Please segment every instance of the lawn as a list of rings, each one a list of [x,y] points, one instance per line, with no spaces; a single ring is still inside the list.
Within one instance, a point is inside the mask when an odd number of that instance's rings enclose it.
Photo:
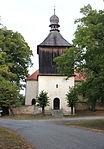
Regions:
[[[20,136],[13,132],[8,130],[1,127],[0,128],[0,149],[33,149],[33,148],[29,146],[27,142]]]
[[[95,130],[93,129],[102,130],[103,133],[104,131],[104,119],[97,119],[95,120],[83,120],[79,121],[81,120],[77,121],[72,121],[64,123],[61,124],[64,125],[69,126],[80,127],[85,128],[89,128]]]

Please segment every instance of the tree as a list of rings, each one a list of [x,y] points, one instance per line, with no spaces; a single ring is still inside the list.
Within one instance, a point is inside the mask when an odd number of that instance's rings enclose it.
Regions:
[[[5,114],[6,114],[8,110],[9,107],[11,110],[11,107],[17,100],[19,96],[19,92],[18,87],[17,85],[12,83],[12,82],[6,80],[2,77],[0,75],[0,106],[2,107],[4,115]]]
[[[7,113],[4,111],[8,111],[8,108],[10,108],[13,114],[12,108],[11,106],[18,102],[23,96],[19,93],[21,88],[22,88],[21,82],[25,80],[26,76],[28,76],[28,67],[32,64],[30,56],[32,56],[32,52],[29,47],[27,43],[25,41],[23,37],[20,33],[11,31],[12,30],[8,30],[4,27],[2,28],[0,28],[0,106],[3,110],[4,114]]]
[[[29,46],[28,45],[25,41],[23,37],[20,33],[11,31],[11,30],[4,29],[0,29],[0,52],[2,52],[6,53],[5,58],[5,64],[7,65],[10,72],[16,75],[16,77],[15,78],[11,78],[11,81],[15,81],[17,85],[20,85],[20,80],[21,82],[25,80],[25,79],[28,75],[28,67],[32,65],[31,58],[30,58],[32,55],[32,51],[31,51]]]
[[[90,5],[88,5],[83,8],[79,11],[82,13],[83,17],[79,19],[78,19],[74,22],[78,24],[77,29],[74,35],[75,35],[75,37],[73,41],[73,44],[71,48],[66,50],[66,53],[65,53],[58,57],[54,60],[58,66],[58,69],[61,74],[64,74],[68,76],[69,77],[71,76],[73,68],[81,75],[86,78],[86,83],[82,84],[84,85],[82,86],[86,88],[86,96],[92,104],[95,104],[94,101],[104,101],[104,88],[103,90],[104,84],[104,38],[104,11],[100,10],[99,11],[95,10],[94,11]],[[91,97],[89,96],[87,95],[91,95]],[[100,82],[99,84],[97,83]],[[62,65],[62,69],[61,67]]]
[[[77,88],[75,87],[70,88],[69,86],[69,91],[66,95],[67,102],[69,107],[71,107],[71,115],[75,114],[74,113],[74,109],[79,99],[78,100]]]
[[[6,53],[2,52],[0,52],[0,107],[2,108],[3,112],[3,114],[6,114],[8,110],[8,108],[11,108],[11,104],[12,105],[16,102],[19,97],[19,92],[20,88],[16,85],[17,84],[10,81],[12,79],[10,78],[15,78],[15,74],[12,73],[8,71],[8,67],[5,63],[5,57]]]
[[[76,56],[75,57],[75,68],[80,71],[79,72],[83,71],[87,73],[84,74],[87,74],[87,78],[93,75],[97,74],[102,71],[104,71],[104,64],[103,66],[104,58],[104,11],[101,10],[97,12],[96,10],[92,10],[92,7],[89,5],[81,9],[81,11],[80,11],[84,16],[83,18],[79,19],[76,20],[76,23],[79,23],[77,29],[77,30],[75,33],[75,38],[73,41],[75,47],[77,47],[74,50]]]
[[[101,70],[104,71],[104,64],[103,66],[104,60],[104,19],[104,11],[100,10],[97,12],[96,10],[92,10],[92,6],[88,5],[83,8],[82,8],[80,12],[85,16],[80,19],[78,19],[74,22],[77,23],[78,23],[77,29],[74,35],[75,35],[75,40],[74,38],[72,48],[67,49],[65,53],[58,57],[53,60],[57,63],[59,72],[62,74],[70,75],[69,74],[69,73],[73,68],[82,73],[82,71],[87,72],[82,75],[86,75],[87,73],[87,77],[90,75],[99,73]],[[61,69],[61,66],[65,66],[63,67]]]
[[[73,75],[74,73],[74,55],[73,48],[68,48],[70,49],[66,49],[66,52],[62,54],[62,55],[55,58],[54,61],[55,63],[56,61],[58,71],[60,72],[58,73],[65,75],[69,77]]]
[[[95,77],[91,77],[86,80],[88,81],[81,82],[83,83],[79,85],[78,88],[78,93],[83,96],[83,99],[84,97],[90,106],[90,110],[92,111],[95,111],[96,109],[96,103],[104,103],[104,93],[103,95],[104,91],[104,85],[103,80],[104,82],[104,77],[102,76],[100,76],[96,78]]]
[[[42,108],[42,114],[44,117],[44,113],[45,107],[49,105],[49,97],[47,95],[48,93],[44,91],[41,91],[39,95],[36,99],[36,100],[38,104],[38,106]]]

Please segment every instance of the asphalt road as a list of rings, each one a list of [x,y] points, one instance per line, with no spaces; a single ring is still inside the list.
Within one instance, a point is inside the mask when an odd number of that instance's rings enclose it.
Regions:
[[[104,149],[104,134],[99,132],[94,132],[82,129],[65,126],[60,125],[56,125],[55,122],[60,122],[60,121],[34,120],[14,120],[0,119],[0,125],[16,132],[25,138],[34,148],[35,149]],[[63,121],[65,121],[64,119]]]

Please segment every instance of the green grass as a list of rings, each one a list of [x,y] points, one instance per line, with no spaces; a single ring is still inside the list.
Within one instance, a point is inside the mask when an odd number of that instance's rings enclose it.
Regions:
[[[89,120],[77,121],[73,121],[65,123],[62,123],[62,125],[71,126],[81,127],[93,129],[104,130],[104,119],[99,119],[95,120]]]
[[[6,129],[5,129],[1,127],[0,128],[0,149],[32,149],[32,147],[30,147],[24,139],[15,133]]]

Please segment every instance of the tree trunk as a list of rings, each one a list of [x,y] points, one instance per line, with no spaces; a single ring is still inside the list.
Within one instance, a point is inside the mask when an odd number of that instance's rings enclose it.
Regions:
[[[42,108],[42,116],[44,117],[45,116],[44,109],[44,105]]]
[[[71,106],[71,115],[75,114],[73,112],[73,106]]]
[[[9,107],[10,111],[10,115],[14,117],[15,115],[13,111],[12,106]]]
[[[91,111],[95,112],[96,110],[96,103],[93,103],[91,106]]]
[[[91,111],[95,112],[96,111],[95,106],[96,105],[92,105],[91,107]]]

